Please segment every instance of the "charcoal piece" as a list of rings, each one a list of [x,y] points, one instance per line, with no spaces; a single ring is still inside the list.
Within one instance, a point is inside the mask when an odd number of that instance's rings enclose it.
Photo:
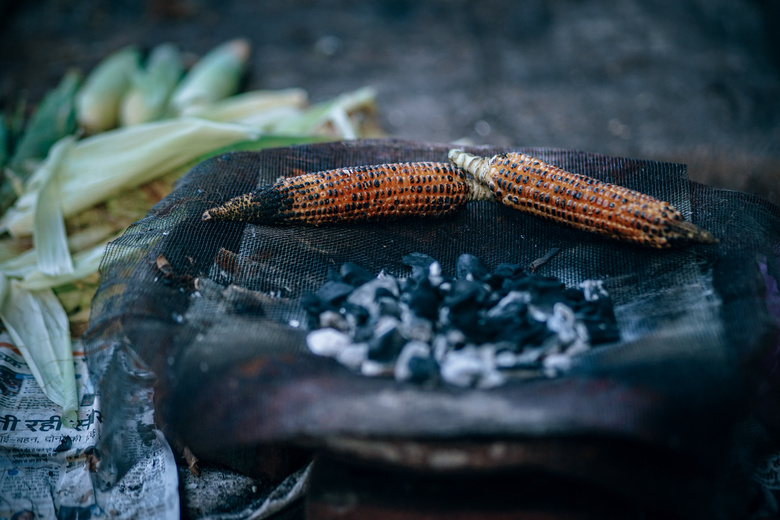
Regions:
[[[347,298],[347,302],[361,306],[368,310],[372,316],[378,317],[379,313],[379,307],[377,303],[377,295],[380,290],[382,294],[387,294],[386,290],[394,297],[398,297],[399,293],[399,289],[397,281],[391,277],[384,277],[382,278],[376,278],[356,288]]]
[[[343,299],[354,291],[354,287],[346,283],[334,281],[326,281],[317,291],[316,295],[326,304],[333,304]]]
[[[433,379],[437,376],[439,367],[435,360],[429,356],[425,357],[415,356],[408,360],[407,364],[409,372],[409,382],[420,384]]]
[[[456,264],[456,277],[460,280],[477,280],[482,281],[488,278],[491,274],[487,267],[482,262],[480,259],[473,255],[467,254],[463,254],[458,257]]]
[[[479,322],[479,309],[474,305],[462,305],[457,308],[449,308],[449,324],[453,327],[459,329],[470,338],[475,341],[481,341],[484,335],[484,331]]]
[[[576,322],[574,313],[572,309],[561,302],[556,302],[553,307],[553,313],[547,320],[546,325],[549,330],[558,336],[560,342],[566,345],[574,342],[578,337],[578,333],[575,327]]]
[[[545,276],[538,276],[533,278],[533,284],[536,289],[540,291],[557,290],[563,291],[565,284],[559,279],[555,277]]]
[[[436,260],[429,256],[422,253],[417,252],[413,252],[402,257],[402,263],[410,267],[420,267],[427,270],[430,265]]]
[[[368,342],[368,358],[377,361],[389,361],[395,359],[398,355],[406,342],[401,332],[401,322],[393,318],[385,317],[380,319],[374,328],[371,338]]]
[[[395,299],[397,295],[385,287],[380,287],[376,289],[374,294],[374,298],[377,302],[383,298],[391,298]]]
[[[369,310],[360,305],[348,301],[342,304],[341,309],[348,321],[354,321],[355,325],[361,326],[366,324],[370,316]]]
[[[324,328],[312,331],[307,334],[306,341],[308,348],[312,353],[320,356],[333,357],[337,356],[348,346],[352,343],[351,338],[343,332],[330,328]]]
[[[443,305],[455,310],[463,306],[479,306],[487,296],[488,290],[483,283],[469,280],[457,280],[451,283],[451,287],[443,299]]]
[[[511,321],[515,319],[520,319],[525,317],[527,313],[527,303],[531,300],[531,296],[528,292],[510,291],[496,304],[487,311],[486,316],[490,318],[496,318]]]
[[[440,375],[444,381],[455,386],[466,387],[489,388],[503,383],[505,378],[498,371],[496,367],[494,350],[486,346],[482,348],[477,348],[473,346],[469,346],[463,349],[451,351],[447,354],[440,367]]]
[[[415,283],[420,283],[428,280],[428,269],[423,267],[417,266],[413,266],[410,274],[408,280],[412,285]]]
[[[567,300],[572,303],[579,303],[585,301],[585,296],[582,290],[575,288],[565,288],[564,291],[564,295]]]
[[[343,348],[336,356],[337,361],[348,368],[355,370],[359,369],[363,363],[367,359],[368,347],[367,343],[350,343]]]
[[[495,275],[505,279],[514,277],[523,271],[523,267],[518,264],[506,263],[501,263],[495,268],[494,273]]]
[[[397,381],[410,381],[413,375],[410,365],[411,360],[416,358],[427,359],[431,358],[431,350],[427,343],[420,341],[410,341],[403,346],[399,355],[394,368],[394,376]],[[420,373],[420,369],[426,365],[419,364],[415,366],[416,372],[416,376],[419,381]],[[438,369],[431,375],[435,376]]]
[[[515,277],[503,279],[501,285],[501,289],[505,291],[517,291],[526,292],[532,289],[533,285],[533,278],[529,276],[515,276]]]
[[[327,310],[319,314],[318,324],[320,328],[332,328],[340,331],[347,332],[349,329],[349,325],[345,317],[341,314],[333,310]]]
[[[412,311],[424,318],[431,319],[435,319],[437,314],[439,301],[438,294],[426,277],[413,287],[401,295],[401,302],[406,303]]]
[[[401,318],[401,330],[403,335],[408,339],[421,341],[427,343],[431,341],[433,337],[434,325],[432,321],[421,317],[415,314],[412,310],[408,308],[402,309]]]
[[[393,297],[379,297],[376,302],[378,307],[379,316],[389,316],[399,318],[401,315],[401,306],[398,300]]]
[[[613,321],[606,321],[598,318],[594,319],[584,318],[583,322],[587,330],[589,341],[591,345],[597,345],[607,343],[615,342],[620,340],[620,333],[616,323]]]
[[[442,266],[438,261],[434,261],[428,268],[428,279],[430,283],[433,287],[438,287],[447,280],[443,275]]]
[[[515,322],[501,331],[494,340],[499,341],[504,341],[513,343],[517,345],[521,348],[529,346],[541,345],[547,337],[551,336],[552,334],[547,327],[545,322],[541,322],[533,319],[529,319],[521,322]]]
[[[375,278],[372,273],[356,264],[351,262],[346,262],[341,267],[339,273],[342,280],[346,283],[356,287],[368,282]]]

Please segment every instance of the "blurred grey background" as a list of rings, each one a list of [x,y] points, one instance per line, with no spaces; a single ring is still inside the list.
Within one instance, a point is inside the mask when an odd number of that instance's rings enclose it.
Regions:
[[[780,2],[773,0],[634,0],[422,1],[192,0],[101,1],[97,0],[0,0],[0,109],[9,107],[22,95],[34,104],[56,84],[69,66],[89,70],[106,54],[132,42],[147,48],[164,41],[174,42],[194,58],[229,38],[246,37],[254,44],[251,68],[246,80],[247,89],[303,87],[315,102],[367,85],[377,88],[381,126],[388,135],[438,143],[467,137],[477,144],[563,148],[687,163],[692,180],[755,193],[780,202]]]

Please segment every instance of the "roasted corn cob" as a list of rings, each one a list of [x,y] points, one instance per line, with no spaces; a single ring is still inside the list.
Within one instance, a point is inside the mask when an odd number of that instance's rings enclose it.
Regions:
[[[420,162],[341,168],[282,179],[274,184],[232,199],[219,206],[205,211],[202,216],[203,220],[238,220],[261,224],[293,223],[319,224],[375,220],[390,220],[410,216],[427,216],[438,217],[450,214],[461,208],[470,200],[492,196],[481,186],[472,186],[464,173],[445,163]]]
[[[695,243],[711,244],[717,241],[709,232],[683,220],[681,213],[668,203],[627,188],[607,183],[586,176],[568,172],[522,153],[506,153],[484,158],[455,149],[448,153],[452,164],[465,170],[479,182],[486,185],[496,200],[512,208],[576,228],[628,242],[659,248]]]

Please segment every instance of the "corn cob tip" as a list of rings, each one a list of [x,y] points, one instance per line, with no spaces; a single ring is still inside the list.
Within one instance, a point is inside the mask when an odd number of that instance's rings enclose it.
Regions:
[[[266,186],[255,191],[235,197],[218,206],[210,208],[202,214],[202,221],[215,221],[238,220],[257,224],[281,221],[284,208],[281,193],[273,186]]]
[[[692,223],[687,221],[672,221],[669,225],[671,229],[668,234],[668,240],[671,245],[683,245],[696,243],[705,244],[715,244],[720,241],[708,231],[699,227]]]

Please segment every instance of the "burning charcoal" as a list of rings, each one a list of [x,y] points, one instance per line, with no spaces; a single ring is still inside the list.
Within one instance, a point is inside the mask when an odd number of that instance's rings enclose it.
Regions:
[[[356,287],[360,286],[374,279],[374,275],[367,270],[350,261],[341,266],[339,273],[344,282],[353,286]]]
[[[351,339],[347,334],[331,328],[326,328],[313,331],[308,334],[306,340],[309,350],[313,353],[320,356],[333,357],[337,356],[348,346],[352,343]]]
[[[355,289],[351,285],[341,282],[331,281],[327,281],[319,288],[316,294],[323,303],[329,304],[333,304],[341,300],[351,293]]]
[[[429,256],[422,253],[417,252],[413,252],[402,257],[402,263],[410,267],[421,267],[427,270],[430,265],[436,260]]]
[[[394,318],[382,317],[374,328],[372,337],[368,342],[368,358],[372,360],[381,361],[390,361],[396,358],[406,342],[401,332],[401,322]]]
[[[421,382],[435,377],[438,371],[435,361],[431,357],[430,347],[427,343],[419,341],[409,341],[403,348],[397,360],[394,371],[394,376],[397,381],[406,381]],[[414,361],[412,360],[423,360],[421,361]],[[425,360],[431,360],[427,363]]]
[[[490,272],[478,258],[469,254],[461,254],[457,260],[456,265],[456,275],[459,280],[483,280],[490,276]]]

